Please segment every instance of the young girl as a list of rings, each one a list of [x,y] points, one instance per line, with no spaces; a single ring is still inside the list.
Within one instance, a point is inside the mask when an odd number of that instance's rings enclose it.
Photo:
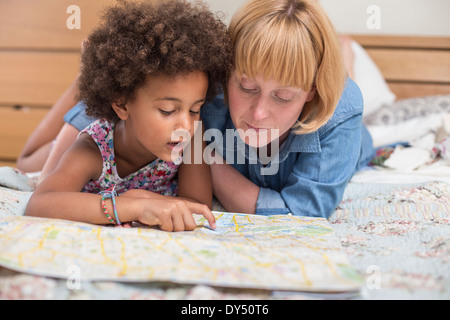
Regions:
[[[192,230],[196,226],[192,214],[202,214],[212,227],[216,225],[210,209],[212,194],[209,168],[205,164],[189,165],[181,163],[181,154],[186,144],[174,132],[181,131],[193,136],[196,129],[194,125],[200,118],[200,109],[207,99],[214,97],[223,83],[231,64],[231,57],[226,27],[204,7],[179,0],[139,4],[127,3],[108,9],[104,23],[89,36],[82,58],[81,75],[79,81],[79,97],[86,104],[88,114],[98,119],[81,132],[76,142],[63,157],[55,171],[41,183],[31,198],[26,211],[27,215],[73,220],[97,224],[121,224],[138,221],[146,225],[158,225],[162,230],[173,231]]]

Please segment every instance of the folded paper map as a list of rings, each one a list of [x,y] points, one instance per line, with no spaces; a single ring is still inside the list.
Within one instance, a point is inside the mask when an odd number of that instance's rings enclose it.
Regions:
[[[349,263],[327,219],[287,215],[267,216],[214,212],[217,220],[217,230],[212,230],[203,216],[195,216],[198,227],[194,231],[172,233],[149,227],[117,228],[60,220],[37,218],[22,216],[0,217],[0,265],[17,271],[45,276],[67,279],[74,270],[78,270],[81,281],[97,281],[101,280],[129,282],[163,281],[185,284],[197,284],[241,288],[318,292],[337,292],[358,290],[362,281]]]

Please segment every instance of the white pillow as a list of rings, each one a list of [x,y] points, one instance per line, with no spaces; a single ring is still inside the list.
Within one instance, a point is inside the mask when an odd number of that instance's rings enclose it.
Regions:
[[[354,56],[353,73],[354,71],[354,80],[360,88],[364,99],[364,111],[363,116],[366,116],[374,112],[380,108],[385,104],[389,104],[395,102],[396,96],[390,90],[386,82],[383,77],[381,72],[377,66],[361,45],[354,41],[351,41],[351,46]]]

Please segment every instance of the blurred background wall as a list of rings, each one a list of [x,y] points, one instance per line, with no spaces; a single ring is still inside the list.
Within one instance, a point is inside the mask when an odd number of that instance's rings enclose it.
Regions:
[[[320,2],[327,12],[335,26],[338,32],[350,34],[374,34],[397,35],[409,35],[450,36],[450,0],[320,0]],[[213,11],[223,11],[225,14],[225,21],[229,22],[233,12],[243,4],[247,0],[206,0]],[[370,28],[366,25],[372,23],[375,18],[377,7],[379,11],[380,28]]]
[[[13,165],[26,140],[59,97],[78,75],[81,41],[87,37],[98,21],[104,6],[112,4],[114,0],[0,0],[0,165]],[[328,13],[338,32],[342,34],[450,36],[450,0],[319,0]],[[247,0],[204,0],[209,4],[212,11],[221,11],[224,22],[228,24],[232,15]]]

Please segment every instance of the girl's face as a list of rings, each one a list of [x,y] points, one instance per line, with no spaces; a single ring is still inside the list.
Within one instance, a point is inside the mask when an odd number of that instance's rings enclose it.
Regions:
[[[305,103],[312,100],[315,93],[314,89],[309,92],[304,92],[301,88],[282,86],[279,82],[272,80],[265,80],[261,77],[257,77],[252,79],[243,74],[241,79],[234,70],[229,80],[228,87],[228,99],[231,118],[236,128],[239,129],[239,133],[243,141],[253,147],[263,147],[275,139],[280,137],[280,144],[284,141],[289,134],[290,130],[299,118]]]
[[[152,76],[147,80],[146,85],[137,90],[135,99],[124,106],[122,110],[116,111],[124,123],[124,132],[127,137],[128,150],[135,152],[134,157],[140,157],[146,159],[154,159],[159,158],[166,161],[173,161],[180,154],[182,150],[189,142],[188,138],[192,137],[196,129],[195,122],[200,120],[200,109],[205,101],[208,85],[208,79],[205,73],[198,71],[183,75],[185,74],[169,77],[164,75]],[[119,115],[124,112],[124,116]]]

